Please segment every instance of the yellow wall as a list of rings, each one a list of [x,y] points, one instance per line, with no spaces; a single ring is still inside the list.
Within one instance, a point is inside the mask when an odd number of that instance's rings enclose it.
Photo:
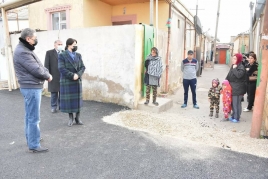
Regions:
[[[123,9],[126,8],[126,12],[125,15],[131,15],[136,14],[137,16],[137,24],[139,23],[150,24],[150,6],[149,2],[144,2],[146,3],[127,4],[123,5],[117,5],[112,7],[112,16],[120,16],[124,15],[123,13]],[[166,24],[168,17],[168,13],[169,7],[167,3],[159,1],[159,18],[158,23],[159,29],[163,30],[167,30]],[[154,26],[155,24],[155,8],[154,10]]]
[[[139,23],[150,24],[150,11],[149,2],[143,3],[129,4],[113,6],[102,2],[98,0],[45,0],[29,5],[29,27],[36,29],[47,30],[47,25],[48,19],[46,14],[45,9],[64,5],[71,5],[70,16],[70,29],[77,28],[89,27],[100,26],[108,26],[112,25],[111,18],[113,16],[123,16],[123,8],[126,8],[126,15],[130,15],[137,14],[137,24]],[[159,18],[158,22],[160,30],[167,30],[166,24],[168,17],[168,11],[169,7],[166,2],[159,1]],[[154,26],[155,24],[155,12],[156,12],[154,8]]]
[[[108,26],[112,25],[111,20],[112,10],[112,6],[97,0],[84,0],[84,27],[104,26]]]
[[[47,20],[48,22],[47,15],[45,9],[54,7],[56,6],[71,5],[72,7],[70,11],[70,28],[79,28],[83,27],[83,16],[81,12],[83,12],[83,0],[44,0],[46,1],[42,1],[29,5],[29,27],[32,28],[36,29],[47,30]]]

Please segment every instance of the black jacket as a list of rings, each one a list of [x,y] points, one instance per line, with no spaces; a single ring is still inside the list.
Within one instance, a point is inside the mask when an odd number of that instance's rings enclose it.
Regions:
[[[236,96],[243,95],[246,93],[246,88],[247,76],[245,68],[241,62],[240,64],[238,64],[236,68],[233,68],[233,64],[226,78],[226,80],[228,80],[229,81],[232,88],[232,96]]]
[[[54,49],[47,51],[46,53],[44,65],[49,71],[50,74],[52,75],[53,79],[49,84],[48,82],[48,91],[51,92],[59,92],[60,88],[60,73],[58,69],[58,54],[56,50]]]
[[[250,68],[249,69],[247,72],[247,79],[248,83],[256,83],[256,81],[249,81],[249,76],[252,76],[255,71],[258,71],[258,64],[259,63],[255,62],[251,65],[248,63],[246,67],[246,68]]]

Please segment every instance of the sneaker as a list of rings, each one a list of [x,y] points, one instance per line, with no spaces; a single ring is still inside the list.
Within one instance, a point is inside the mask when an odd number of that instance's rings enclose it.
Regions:
[[[196,109],[199,109],[199,107],[196,103],[193,107]]]
[[[229,121],[232,121],[234,119],[231,117],[229,117]]]
[[[184,104],[180,107],[182,108],[186,108],[187,106],[187,104]]]
[[[252,110],[246,108],[242,111],[247,112],[251,111]]]
[[[236,119],[234,119],[230,122],[237,123],[240,121]]]
[[[144,104],[147,105],[149,104],[149,101],[147,99]]]

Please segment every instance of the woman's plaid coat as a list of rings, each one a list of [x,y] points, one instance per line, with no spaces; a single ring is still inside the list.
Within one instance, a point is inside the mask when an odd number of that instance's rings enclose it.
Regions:
[[[60,108],[61,112],[68,113],[73,113],[80,112],[80,110],[82,106],[82,76],[85,70],[85,67],[82,60],[81,54],[77,53],[76,53],[74,61],[72,58],[69,54],[68,50],[65,51],[59,55],[58,66],[60,73]],[[75,73],[79,76],[79,80],[74,80],[73,78]]]

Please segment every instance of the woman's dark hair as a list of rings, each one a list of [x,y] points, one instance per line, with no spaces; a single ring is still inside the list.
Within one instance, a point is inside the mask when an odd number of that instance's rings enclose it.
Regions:
[[[257,59],[256,54],[254,53],[250,53],[249,56],[253,57],[256,62]]]
[[[159,50],[158,52],[158,49],[155,47],[154,47],[150,49],[152,50],[150,51],[154,51],[158,57]]]
[[[67,50],[69,45],[72,45],[75,41],[77,44],[77,40],[70,38],[68,38],[66,42],[65,50]]]

